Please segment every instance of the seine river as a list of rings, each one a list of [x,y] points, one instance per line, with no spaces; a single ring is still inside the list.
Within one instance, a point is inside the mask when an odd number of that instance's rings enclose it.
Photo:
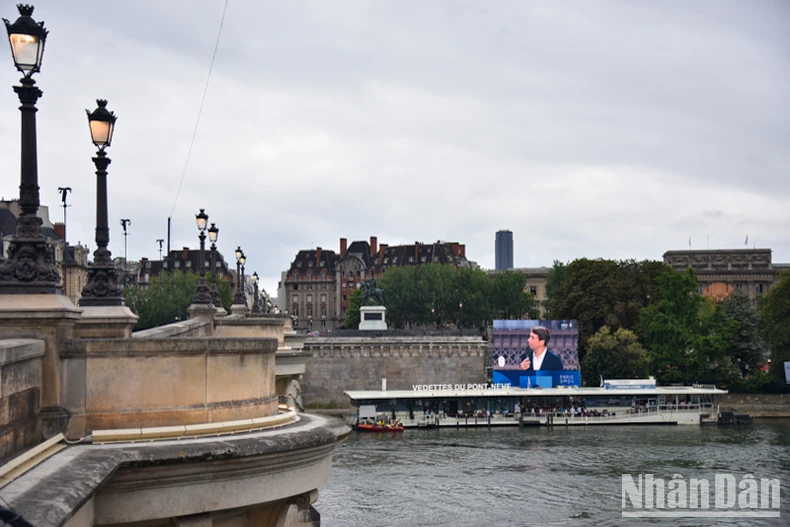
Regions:
[[[335,451],[332,480],[321,489],[317,507],[325,527],[409,526],[457,526],[586,525],[790,525],[790,420],[758,420],[754,425],[737,427],[698,426],[600,427],[415,430],[393,435],[352,433],[344,446]],[[669,482],[676,473],[687,481],[693,478],[708,478],[713,488],[714,474],[732,474],[738,483],[747,473],[759,478],[775,478],[781,480],[781,518],[622,518],[622,474],[632,474],[635,481],[641,472]]]

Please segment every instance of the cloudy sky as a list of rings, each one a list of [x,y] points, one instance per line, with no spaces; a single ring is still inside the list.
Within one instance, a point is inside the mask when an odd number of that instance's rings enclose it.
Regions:
[[[56,187],[69,185],[68,239],[94,248],[95,178],[85,110],[104,97],[118,116],[109,177],[111,249],[115,257],[124,255],[120,219],[129,217],[128,257],[158,258],[157,238],[166,238],[167,216],[172,216],[172,248],[198,245],[194,214],[203,207],[220,229],[219,249],[230,258],[237,244],[248,253],[248,271],[257,270],[270,292],[298,250],[319,246],[337,251],[339,238],[369,239],[391,244],[448,240],[466,243],[468,257],[486,268],[494,267],[494,235],[500,228],[514,231],[516,267],[539,266],[581,257],[660,259],[665,250],[693,248],[742,248],[748,235],[750,246],[773,248],[774,262],[790,262],[790,5],[782,0],[753,2],[519,1],[273,1],[229,0],[210,82],[190,160],[186,161],[226,0],[137,0],[133,2],[38,0],[34,16],[50,29],[42,71],[35,77],[45,96],[38,103],[39,174],[42,203],[50,205],[52,222],[63,220]],[[19,196],[19,102],[11,88],[19,78],[7,47],[0,74],[0,192],[6,199]],[[0,16],[16,20],[15,2],[2,1]]]

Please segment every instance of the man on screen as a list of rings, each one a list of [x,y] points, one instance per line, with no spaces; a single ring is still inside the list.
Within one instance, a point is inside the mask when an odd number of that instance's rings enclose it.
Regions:
[[[562,370],[564,369],[562,361],[560,357],[547,349],[547,346],[550,340],[550,333],[547,328],[540,326],[532,327],[527,343],[531,351],[527,357],[520,363],[520,370],[541,371]]]

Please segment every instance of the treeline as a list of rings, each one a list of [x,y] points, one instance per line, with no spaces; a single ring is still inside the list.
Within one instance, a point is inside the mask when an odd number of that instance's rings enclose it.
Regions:
[[[660,384],[681,383],[711,383],[731,389],[747,391],[786,390],[783,361],[790,359],[790,275],[784,272],[778,285],[765,295],[761,295],[756,305],[743,293],[735,291],[721,305],[698,293],[697,277],[691,268],[685,273],[677,272],[660,262],[647,262],[578,259],[568,264],[555,262],[547,277],[546,319],[577,319],[579,327],[579,350],[584,385],[597,385],[600,378],[635,378],[654,375]],[[759,369],[769,358],[770,349],[771,371],[766,374]]]
[[[139,318],[134,330],[142,330],[167,324],[188,318],[188,308],[192,303],[197,288],[198,274],[179,271],[172,274],[161,274],[152,278],[145,290],[137,285],[124,287],[123,291],[126,304]],[[218,278],[217,285],[223,307],[229,312],[233,297],[232,288],[229,282]]]
[[[429,265],[396,267],[388,269],[375,283],[385,292],[388,325],[398,328],[421,326],[440,328],[451,326],[483,330],[495,319],[536,318],[539,314],[533,294],[525,292],[526,277],[522,273],[511,271],[490,275],[480,269],[458,268],[450,265],[428,264]],[[344,324],[348,328],[356,328],[359,323],[359,309],[363,296],[362,291],[358,289],[351,294]]]

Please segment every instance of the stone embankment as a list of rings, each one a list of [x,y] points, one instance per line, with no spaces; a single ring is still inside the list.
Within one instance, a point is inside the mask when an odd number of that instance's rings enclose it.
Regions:
[[[746,394],[731,393],[720,396],[720,406],[722,410],[728,410],[730,409],[736,413],[746,413],[753,417],[790,417],[790,394]]]

